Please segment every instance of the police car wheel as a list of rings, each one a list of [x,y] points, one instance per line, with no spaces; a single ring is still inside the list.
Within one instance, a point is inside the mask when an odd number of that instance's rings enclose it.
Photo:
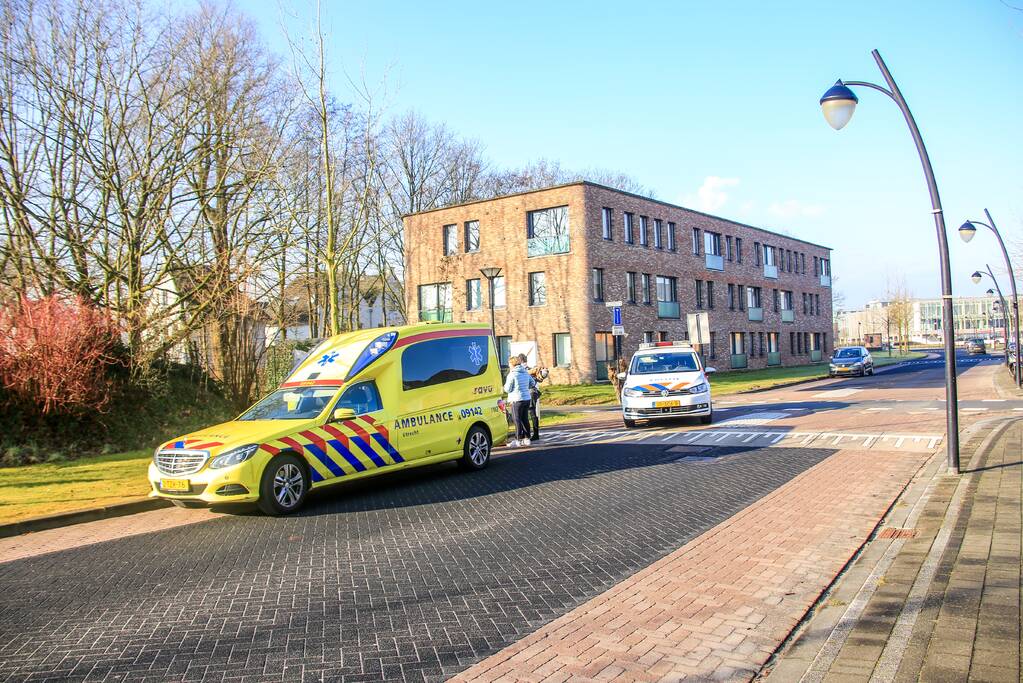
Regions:
[[[477,470],[484,468],[489,463],[492,445],[489,433],[480,426],[474,426],[469,431],[466,437],[463,449],[463,456],[459,462],[464,469]]]
[[[699,417],[702,424],[711,424],[713,420],[713,412],[709,414],[704,416]]]
[[[636,425],[636,421],[631,419],[623,418],[623,421],[626,428],[634,428]]]
[[[259,507],[265,514],[276,516],[289,514],[300,508],[304,502],[310,486],[304,463],[294,454],[284,454],[270,461],[263,471],[260,488]]]

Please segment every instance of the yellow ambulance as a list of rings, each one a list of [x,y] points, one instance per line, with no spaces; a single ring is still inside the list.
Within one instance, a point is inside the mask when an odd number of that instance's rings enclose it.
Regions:
[[[401,469],[453,460],[470,470],[486,467],[493,447],[507,441],[507,428],[500,367],[490,329],[479,325],[426,323],[399,327],[367,329],[331,337],[315,348],[277,389],[233,420],[170,440],[157,449],[148,471],[154,497],[168,498],[181,507],[234,502],[256,502],[263,511],[274,516],[293,512],[301,506],[310,490]]]

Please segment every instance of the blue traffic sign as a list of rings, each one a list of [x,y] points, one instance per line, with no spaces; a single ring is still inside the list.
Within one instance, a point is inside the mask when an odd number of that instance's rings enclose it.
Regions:
[[[620,306],[612,308],[613,321],[613,325],[622,325],[622,310]]]

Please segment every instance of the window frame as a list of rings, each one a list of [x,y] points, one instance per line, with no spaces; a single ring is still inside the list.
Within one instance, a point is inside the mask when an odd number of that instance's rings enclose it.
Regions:
[[[546,271],[533,271],[528,273],[527,279],[528,283],[528,301],[530,307],[542,307],[547,305],[546,278]],[[541,286],[539,289],[535,289],[535,280],[534,276],[540,276]],[[537,302],[537,298],[543,298],[541,302]]]
[[[602,207],[602,239],[609,241],[613,241],[613,210],[608,207]]]
[[[554,363],[554,367],[566,368],[571,367],[572,359],[571,336],[569,332],[555,332],[552,336]],[[567,343],[567,360],[561,358],[558,342],[560,338],[564,338]]]
[[[483,306],[483,297],[482,282],[481,278],[468,278],[466,281],[466,311],[473,311],[482,310]],[[476,283],[476,306],[472,306],[473,296],[473,283]]]
[[[458,254],[458,223],[444,225],[442,229],[442,250],[444,256],[450,256]],[[448,240],[450,236],[452,239]],[[453,244],[449,243],[453,241]]]
[[[605,302],[604,268],[593,267],[591,270],[592,297],[595,302]]]
[[[630,212],[623,212],[623,222],[624,242],[631,245],[635,243],[634,227],[634,214]]]
[[[463,234],[465,253],[478,253],[480,250],[480,232],[478,220],[464,221]],[[470,248],[470,237],[475,234],[475,248]]]

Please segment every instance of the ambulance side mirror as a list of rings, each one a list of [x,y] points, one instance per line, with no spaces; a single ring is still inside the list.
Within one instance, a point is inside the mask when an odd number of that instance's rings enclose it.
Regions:
[[[341,421],[354,419],[356,416],[355,410],[348,408],[336,408],[333,413],[333,421]]]

